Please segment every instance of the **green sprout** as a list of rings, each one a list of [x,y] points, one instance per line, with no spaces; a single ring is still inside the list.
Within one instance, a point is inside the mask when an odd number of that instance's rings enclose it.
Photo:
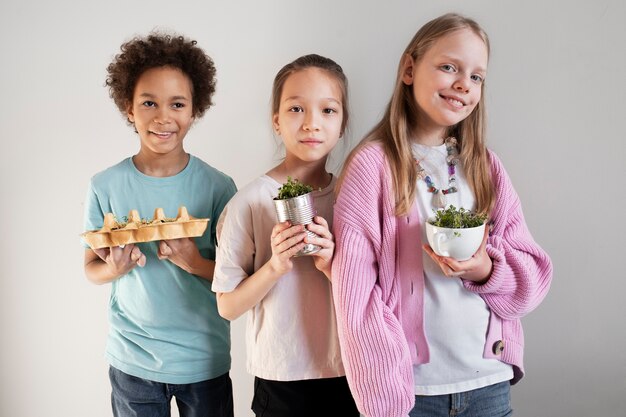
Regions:
[[[127,216],[123,216],[120,221],[115,215],[113,216],[116,224],[112,229],[113,230],[122,229],[127,226],[128,222],[128,218]]]
[[[457,209],[455,206],[451,205],[447,209],[437,210],[435,213],[435,218],[429,221],[431,224],[438,227],[453,228],[457,229],[462,228],[471,228],[480,226],[486,222],[488,216],[485,214],[472,212],[463,208]]]
[[[313,191],[313,187],[302,183],[297,179],[293,179],[288,176],[288,181],[281,186],[278,190],[279,191],[278,195],[276,199],[281,200],[297,197],[308,193]]]
[[[131,224],[130,219],[126,216],[122,216],[120,221],[114,214],[114,219],[116,223],[116,226],[112,228],[112,230],[116,230],[125,228],[130,222]],[[138,226],[145,225],[152,223],[146,218],[141,218],[139,222],[138,221]],[[161,222],[171,221],[175,221],[177,219],[165,219]]]

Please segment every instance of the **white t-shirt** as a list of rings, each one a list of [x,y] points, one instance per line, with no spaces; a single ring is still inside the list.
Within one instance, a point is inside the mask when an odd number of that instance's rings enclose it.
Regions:
[[[337,332],[336,317],[332,301],[332,291],[330,282],[324,274],[315,268],[312,256],[293,258],[294,268],[280,279],[262,300],[247,313],[246,343],[247,347],[247,368],[249,373],[264,379],[279,381],[288,381],[336,377],[346,375],[342,364]],[[214,292],[230,292],[268,261],[272,255],[270,243],[271,230],[277,222],[273,201],[281,184],[265,174],[240,190],[225,207],[218,228],[218,247],[215,272],[212,288]],[[317,215],[324,217],[332,228],[335,176],[329,186],[313,193]]]
[[[468,391],[508,380],[513,377],[513,371],[511,366],[496,359],[487,359],[483,358],[490,313],[489,308],[480,296],[465,289],[461,279],[446,277],[436,263],[424,251],[423,258],[425,280],[424,299],[424,325],[430,353],[430,362],[413,367],[416,395],[441,395]],[[448,189],[448,166],[446,161],[447,153],[445,145],[430,147],[413,143],[413,154],[426,158],[420,164],[431,178],[437,189]],[[456,167],[456,184],[457,192],[446,196],[447,204],[472,210],[475,208],[475,199],[459,163]],[[427,191],[427,186],[424,180],[419,180],[417,184],[417,202],[420,214],[424,220],[434,215],[431,203],[433,194]],[[422,241],[427,242],[424,227]]]

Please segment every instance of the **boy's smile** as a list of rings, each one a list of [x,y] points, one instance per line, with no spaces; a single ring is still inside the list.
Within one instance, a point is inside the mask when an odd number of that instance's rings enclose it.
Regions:
[[[187,155],[183,148],[183,140],[194,120],[192,109],[192,85],[188,76],[178,69],[167,67],[157,67],[145,71],[138,79],[133,96],[133,101],[128,111],[128,118],[133,123],[141,141],[141,147],[139,155],[142,159],[155,160],[163,157],[187,159]]]
[[[157,131],[151,131],[151,133],[157,136],[162,139],[168,139],[171,135],[172,137],[173,132],[169,132],[161,133]]]

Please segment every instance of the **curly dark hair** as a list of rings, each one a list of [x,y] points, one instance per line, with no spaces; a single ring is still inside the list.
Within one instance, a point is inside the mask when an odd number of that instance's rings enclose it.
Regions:
[[[121,53],[117,55],[107,68],[108,75],[105,84],[109,89],[109,93],[120,111],[125,115],[132,103],[135,86],[140,76],[148,69],[166,66],[179,69],[188,76],[192,84],[192,107],[193,116],[199,118],[212,104],[212,96],[215,91],[216,82],[215,77],[216,71],[213,60],[198,46],[196,41],[187,39],[181,36],[153,32],[145,37],[137,37],[121,45]]]

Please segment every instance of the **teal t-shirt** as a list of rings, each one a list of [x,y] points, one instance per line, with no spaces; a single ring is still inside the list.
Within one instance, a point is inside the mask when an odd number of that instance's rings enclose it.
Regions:
[[[214,378],[230,370],[230,323],[218,315],[215,295],[211,290],[211,282],[188,273],[167,260],[159,260],[157,256],[157,241],[137,244],[146,257],[146,267],[137,267],[112,283],[109,310],[110,329],[106,349],[106,357],[112,366],[128,374],[153,381],[176,384],[192,383]],[[179,206],[185,206],[192,217],[211,219],[203,236],[194,238],[202,256],[210,260],[215,260],[216,223],[224,207],[237,190],[232,179],[196,157],[190,156],[189,164],[179,173],[170,177],[151,177],[139,172],[130,157],[96,175],[91,180],[85,204],[85,230],[96,230],[102,227],[105,213],[111,212],[120,220],[132,209],[138,210],[141,217],[151,219],[156,208],[163,208],[166,217],[176,217]]]

